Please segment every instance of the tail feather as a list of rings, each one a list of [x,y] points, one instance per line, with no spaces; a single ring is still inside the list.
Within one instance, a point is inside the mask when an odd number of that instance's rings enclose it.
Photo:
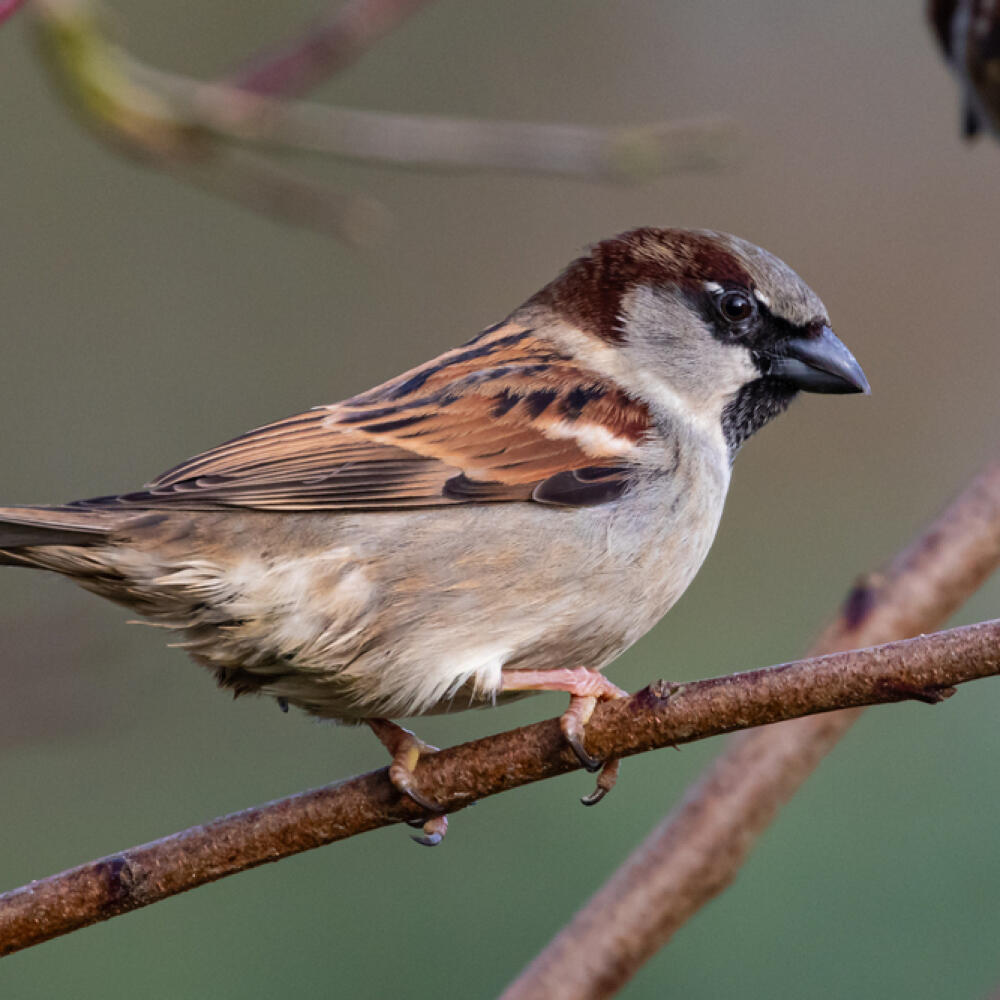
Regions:
[[[64,545],[88,545],[103,542],[122,518],[110,512],[83,510],[61,507],[0,507],[0,549],[17,549],[29,546]]]

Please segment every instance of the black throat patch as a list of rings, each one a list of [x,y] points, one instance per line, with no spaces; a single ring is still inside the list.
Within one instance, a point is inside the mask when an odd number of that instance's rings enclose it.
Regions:
[[[728,448],[731,462],[743,443],[754,433],[786,409],[798,391],[788,383],[781,380],[762,377],[743,386],[725,407],[722,414],[722,430]]]

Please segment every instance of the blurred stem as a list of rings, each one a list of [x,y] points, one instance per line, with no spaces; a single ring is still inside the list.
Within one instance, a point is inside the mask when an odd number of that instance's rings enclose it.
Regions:
[[[260,156],[228,156],[239,142],[425,170],[512,170],[619,182],[636,181],[679,170],[704,170],[730,161],[735,145],[735,127],[727,121],[707,119],[619,128],[464,119],[374,112],[281,100],[263,94],[298,92],[347,64],[398,22],[429,0],[352,0],[288,49],[273,55],[229,85],[204,83],[144,66],[112,41],[91,0],[35,0],[41,52],[64,93],[98,135],[143,161],[296,224],[319,226],[351,242],[370,242],[369,233],[359,233],[359,220],[384,220],[385,213],[370,200],[333,192],[300,174],[268,167]],[[324,205],[319,213],[298,210],[303,201]],[[284,177],[290,190],[286,196],[278,190]]]
[[[817,716],[740,734],[661,824],[507,990],[502,1000],[579,1000],[612,997],[689,918],[733,881],[760,834],[860,715],[859,709]],[[880,572],[864,577],[851,592],[840,615],[813,646],[813,656],[930,631],[948,618],[1000,564],[1000,459],[999,455],[922,535]]]
[[[617,128],[545,123],[497,121],[366,111],[301,102],[286,102],[247,93],[225,85],[202,83],[135,64],[132,78],[153,93],[169,100],[177,117],[219,137],[336,157],[427,170],[510,170],[624,182],[641,180],[672,171],[720,166],[731,156],[735,141],[735,127],[725,120],[702,119]]]
[[[242,149],[223,142],[197,122],[187,118],[169,95],[160,94],[143,80],[144,68],[111,40],[95,6],[83,0],[36,0],[39,47],[54,79],[87,126],[117,149],[167,173],[282,221],[323,231],[356,246],[374,243],[388,226],[387,212],[378,202],[366,196],[339,192]]]
[[[0,896],[0,956],[16,951],[234,873],[383,826],[423,818],[419,806],[393,789],[385,769],[225,817],[33,883]],[[631,697],[599,705],[587,728],[587,749],[600,759],[625,756],[817,712],[911,699],[938,701],[953,693],[953,685],[1000,673],[1000,620],[877,647],[680,685],[659,682]],[[506,790],[578,769],[580,764],[563,739],[557,718],[423,757],[417,768],[417,780],[449,813]],[[576,987],[521,994],[540,997],[601,995]],[[577,951],[577,964],[585,969],[589,953]],[[625,933],[613,923],[616,937]],[[580,968],[572,973],[579,985]]]

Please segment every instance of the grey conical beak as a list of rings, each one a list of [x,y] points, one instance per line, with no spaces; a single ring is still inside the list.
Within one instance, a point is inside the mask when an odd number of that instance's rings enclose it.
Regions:
[[[786,341],[782,347],[780,355],[772,356],[768,375],[788,381],[801,390],[822,393],[870,393],[870,386],[857,360],[827,325],[816,325],[814,333]]]

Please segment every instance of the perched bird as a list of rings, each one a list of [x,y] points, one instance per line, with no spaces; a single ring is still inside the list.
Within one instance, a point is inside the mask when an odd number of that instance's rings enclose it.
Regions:
[[[439,841],[444,828],[430,790],[418,789],[414,769],[420,754],[434,750],[389,719],[489,705],[530,691],[559,690],[571,695],[561,728],[580,761],[594,771],[602,766],[585,751],[585,726],[598,700],[625,695],[600,672],[662,617],[692,581],[716,533],[735,455],[745,439],[786,408],[799,390],[827,393],[869,392],[863,370],[830,328],[824,304],[787,265],[751,243],[717,232],[642,228],[599,243],[513,313],[460,347],[362,394],[261,427],[179,465],[137,491],[49,507],[0,507],[0,563],[52,569],[178,633],[191,655],[234,692],[261,692],[320,717],[368,723],[393,755],[390,779],[429,812],[423,842]],[[606,761],[591,803],[610,788],[618,767]]]
[[[988,130],[1000,139],[1000,7],[992,0],[930,0],[927,7],[928,19],[946,60],[958,79],[962,92],[962,132],[970,140]]]

